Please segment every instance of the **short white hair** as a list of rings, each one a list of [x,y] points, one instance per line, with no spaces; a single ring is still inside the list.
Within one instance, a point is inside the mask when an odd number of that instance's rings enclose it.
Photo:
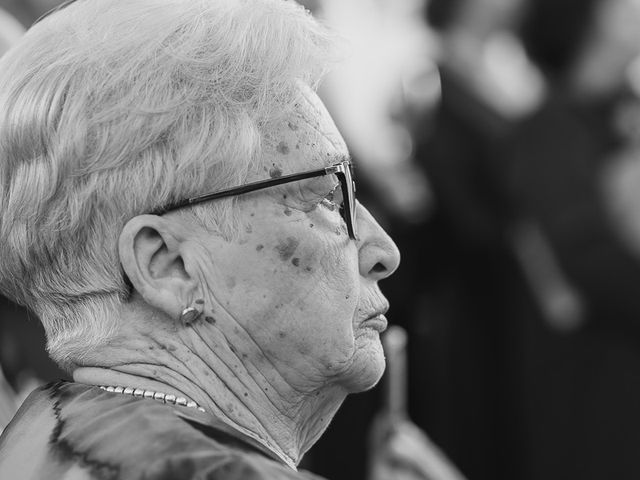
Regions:
[[[0,285],[2,292],[37,313],[47,333],[49,354],[67,370],[92,362],[89,352],[116,334],[114,319],[130,295],[120,264],[117,247],[120,230],[130,218],[176,200],[243,182],[258,161],[263,141],[270,125],[294,104],[301,82],[314,87],[331,57],[332,38],[300,5],[284,0],[79,0],[35,25],[0,62]],[[232,235],[233,201],[217,201],[195,209],[195,217],[215,218],[214,227],[224,235]]]

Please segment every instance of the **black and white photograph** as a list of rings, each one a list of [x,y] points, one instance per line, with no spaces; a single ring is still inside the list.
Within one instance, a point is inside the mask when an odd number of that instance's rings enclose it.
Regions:
[[[640,0],[0,0],[0,480],[639,480],[640,471]]]

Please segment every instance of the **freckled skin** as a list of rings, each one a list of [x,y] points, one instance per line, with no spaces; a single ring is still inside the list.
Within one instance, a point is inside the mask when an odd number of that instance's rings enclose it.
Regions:
[[[282,170],[278,167],[274,165],[269,171],[269,176],[272,178],[277,178],[282,176]]]
[[[280,154],[284,155],[288,155],[290,151],[290,150],[286,142],[282,141],[278,144],[277,149],[277,150]]]
[[[296,238],[292,237],[288,237],[284,240],[281,240],[275,248],[279,256],[282,261],[288,261],[292,257],[296,250],[300,242]]]
[[[344,233],[344,222],[339,212],[317,204],[336,186],[336,177],[323,177],[253,193],[250,201],[238,203],[239,220],[247,223],[251,217],[252,237],[261,243],[229,241],[204,231],[199,245],[210,262],[202,267],[203,283],[207,286],[206,305],[216,306],[222,313],[216,316],[215,328],[224,330],[227,339],[246,331],[256,349],[251,357],[253,362],[262,362],[277,370],[287,383],[303,391],[314,391],[330,383],[350,392],[369,388],[379,380],[384,368],[384,358],[378,334],[361,326],[363,319],[357,308],[365,305],[365,312],[385,303],[375,281],[364,276],[359,267],[359,246]],[[269,176],[273,178],[331,165],[348,155],[345,143],[317,96],[307,89],[299,103],[298,109],[276,126],[264,148],[263,157]],[[359,222],[368,222],[369,229],[380,229],[363,207],[359,206]],[[246,182],[264,180],[265,174],[261,167],[247,177]],[[234,289],[228,283],[224,273],[234,275],[237,285]],[[283,155],[282,144],[300,146]],[[289,122],[295,122],[297,129],[289,128]],[[283,339],[277,332],[287,332]]]

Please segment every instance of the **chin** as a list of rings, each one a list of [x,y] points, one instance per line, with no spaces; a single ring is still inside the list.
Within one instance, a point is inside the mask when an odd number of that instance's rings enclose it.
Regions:
[[[359,337],[356,341],[356,350],[350,367],[343,377],[341,383],[348,393],[356,393],[365,391],[374,387],[380,380],[384,372],[386,364],[383,350],[379,336],[376,332],[373,336]]]

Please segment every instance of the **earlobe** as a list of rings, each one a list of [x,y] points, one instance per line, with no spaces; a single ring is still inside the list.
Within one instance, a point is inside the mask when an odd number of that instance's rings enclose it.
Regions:
[[[135,290],[143,298],[146,303],[173,318],[178,319],[191,300],[197,296],[198,282],[187,272],[180,252],[183,239],[178,236],[167,220],[155,215],[142,215],[133,218],[124,227],[119,240],[119,256],[124,270]]]

